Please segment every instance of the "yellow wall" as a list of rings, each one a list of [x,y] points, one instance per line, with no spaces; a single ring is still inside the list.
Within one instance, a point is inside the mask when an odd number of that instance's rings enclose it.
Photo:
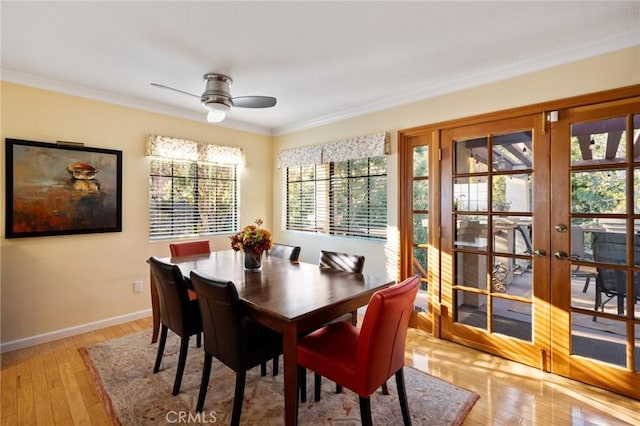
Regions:
[[[4,239],[4,204],[0,206],[2,213],[1,268],[1,343],[16,346],[21,342],[34,342],[68,329],[70,333],[90,323],[102,324],[119,316],[146,315],[149,308],[148,271],[145,261],[150,255],[168,256],[167,242],[149,243],[147,230],[148,192],[147,185],[148,165],[143,153],[146,134],[152,133],[245,148],[247,163],[241,178],[241,225],[262,217],[278,241],[302,245],[301,261],[317,262],[320,248],[366,254],[365,273],[397,277],[397,130],[463,117],[640,83],[640,46],[543,71],[466,90],[347,120],[273,138],[45,91],[3,82],[1,88],[1,136],[48,142],[59,140],[81,141],[91,147],[123,150],[123,233],[118,233],[15,239]],[[373,243],[355,239],[335,238],[282,231],[281,172],[275,168],[277,152],[292,147],[316,144],[381,131],[391,132],[392,154],[389,158],[389,240],[385,243]],[[229,245],[226,237],[211,239],[214,249],[226,249]],[[132,293],[132,282],[139,279],[145,282],[143,294]],[[4,172],[0,178],[4,202]],[[0,164],[4,165],[4,148]]]
[[[168,242],[149,242],[148,233],[148,159],[143,155],[147,134],[157,134],[244,148],[246,163],[241,174],[241,224],[250,223],[257,217],[264,218],[266,226],[272,227],[272,170],[270,162],[264,159],[273,157],[272,138],[198,122],[176,118],[4,82],[1,87],[1,139],[14,138],[46,142],[61,140],[84,142],[85,146],[119,150],[123,151],[123,232],[113,233],[10,239],[4,239],[5,219],[4,148],[0,159],[3,169],[1,180],[2,191],[1,258],[1,342],[5,343],[134,313],[147,316],[150,305],[148,268],[145,261],[150,255],[169,256]],[[229,238],[223,236],[210,239],[214,249],[229,248]],[[134,280],[144,280],[143,293],[133,293]]]
[[[275,237],[281,241],[302,246],[300,260],[316,262],[319,249],[342,250],[366,255],[365,273],[388,276],[397,279],[398,223],[397,134],[399,130],[523,106],[628,86],[640,83],[640,46],[538,72],[437,97],[307,130],[275,137],[275,152],[297,146],[312,145],[344,138],[386,131],[391,133],[392,153],[388,161],[388,241],[384,244],[341,238],[330,238],[283,231],[278,226]],[[281,170],[276,170],[274,177],[274,200],[282,199]],[[281,203],[275,201],[273,216],[275,223],[280,220],[283,213]]]

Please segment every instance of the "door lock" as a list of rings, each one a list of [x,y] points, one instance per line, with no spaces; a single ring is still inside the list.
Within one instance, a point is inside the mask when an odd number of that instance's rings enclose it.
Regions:
[[[556,251],[554,254],[554,255],[557,259],[562,260],[566,259],[569,257],[566,252],[562,251]]]
[[[546,252],[545,250],[537,249],[539,250],[534,250],[533,255],[537,257],[544,257],[546,256]]]
[[[567,231],[568,227],[564,224],[557,224],[554,228],[557,232],[562,233],[568,232]]]

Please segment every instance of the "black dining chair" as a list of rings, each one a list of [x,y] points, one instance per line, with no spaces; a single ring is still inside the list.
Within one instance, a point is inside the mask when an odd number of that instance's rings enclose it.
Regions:
[[[226,282],[208,278],[193,270],[190,275],[194,289],[198,295],[198,300],[202,314],[205,356],[201,382],[196,411],[202,413],[207,392],[213,356],[236,372],[236,381],[231,425],[239,425],[243,401],[246,373],[250,369],[280,355],[282,351],[282,335],[246,317],[236,288],[233,282]],[[227,392],[225,388],[220,392]]]
[[[319,262],[319,267],[355,273],[362,273],[366,256],[339,252],[321,250]],[[349,313],[344,314],[323,325],[339,322],[346,322],[354,326],[357,326],[357,309]],[[301,401],[306,403],[306,372],[303,372],[299,388]],[[315,373],[314,378],[315,398],[319,401],[321,382],[321,374]],[[342,392],[342,386],[336,383],[336,393]],[[386,385],[384,390],[386,394]]]
[[[345,253],[321,250],[319,262],[319,267],[361,274],[363,271],[365,260],[365,256]],[[342,321],[350,321],[352,325],[357,325],[357,311],[352,311],[351,313],[343,315],[331,321],[331,322]]]
[[[155,362],[153,370],[154,374],[159,372],[169,328],[181,338],[179,358],[172,393],[175,396],[179,393],[185,366],[190,336],[202,332],[201,315],[197,300],[192,300],[189,296],[187,283],[178,266],[164,262],[155,257],[151,257],[148,261],[158,292],[161,326],[161,333]]]
[[[301,249],[301,246],[296,246],[279,243],[273,243],[271,248],[268,252],[268,255],[274,257],[288,259],[291,261],[298,261]]]

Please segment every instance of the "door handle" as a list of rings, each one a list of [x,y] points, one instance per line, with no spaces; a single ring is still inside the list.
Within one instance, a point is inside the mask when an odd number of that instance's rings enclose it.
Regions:
[[[537,257],[544,257],[546,256],[546,252],[545,250],[537,249],[538,250],[534,250],[533,255]]]
[[[560,260],[579,260],[579,256],[573,255],[569,255],[564,251],[556,251],[554,254],[555,258],[559,259]]]
[[[554,254],[555,257],[560,260],[564,260],[568,258],[569,257],[565,251],[556,251]]]

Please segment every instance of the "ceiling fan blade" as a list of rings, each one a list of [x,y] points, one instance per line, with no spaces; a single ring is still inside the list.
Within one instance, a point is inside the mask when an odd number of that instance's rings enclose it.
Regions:
[[[277,101],[275,97],[261,96],[245,96],[241,97],[235,97],[231,99],[234,107],[249,108],[266,108],[275,106]]]
[[[200,96],[174,88],[164,85],[156,83],[150,83],[150,85],[155,87],[160,88],[166,89],[180,93],[195,97],[199,99],[200,99]]]

